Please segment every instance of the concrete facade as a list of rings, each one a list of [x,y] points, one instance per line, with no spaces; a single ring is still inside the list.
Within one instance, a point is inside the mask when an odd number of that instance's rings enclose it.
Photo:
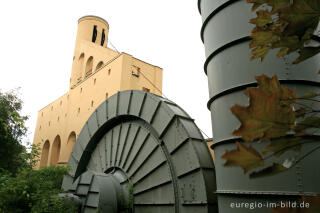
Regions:
[[[66,165],[77,137],[88,118],[99,105],[108,98],[119,91],[130,90],[144,90],[159,95],[162,93],[162,69],[147,63],[125,53],[119,53],[107,47],[108,39],[109,26],[107,22],[101,18],[93,16],[87,16],[79,19],[78,24],[78,29],[75,48],[71,74],[69,91],[39,111],[37,121],[33,144],[40,144],[41,150],[41,158],[38,166],[59,165]]]

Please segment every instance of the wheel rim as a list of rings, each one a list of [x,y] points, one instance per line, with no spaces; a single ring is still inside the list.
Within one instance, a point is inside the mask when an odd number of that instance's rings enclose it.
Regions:
[[[120,188],[127,192],[126,199],[131,207],[123,211],[148,212],[184,212],[193,211],[208,212],[215,209],[215,185],[213,161],[201,134],[191,118],[179,107],[171,101],[158,96],[140,91],[127,91],[118,93],[99,106],[91,116],[79,135],[68,164],[71,168],[69,175],[64,178],[63,189],[76,193],[70,189],[73,182],[88,171],[105,175],[105,172],[119,180]],[[119,212],[122,207],[118,205],[113,212]],[[121,178],[126,177],[122,182]]]

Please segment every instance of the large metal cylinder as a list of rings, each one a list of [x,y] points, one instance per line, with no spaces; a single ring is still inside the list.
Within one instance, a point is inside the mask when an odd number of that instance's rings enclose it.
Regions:
[[[250,61],[251,54],[249,48],[250,39],[249,35],[253,27],[248,21],[256,15],[251,10],[251,5],[244,0],[198,0],[198,6],[202,17],[203,25],[201,31],[201,37],[205,46],[206,61],[204,67],[208,79],[210,99],[207,106],[211,112],[213,137],[214,145],[216,177],[219,213],[248,212],[248,208],[244,206],[237,208],[231,203],[263,203],[262,207],[255,206],[250,212],[270,212],[268,203],[296,199],[301,195],[313,195],[320,192],[320,185],[317,181],[320,177],[320,169],[314,169],[313,164],[320,161],[320,150],[316,151],[286,172],[273,176],[256,179],[251,179],[238,167],[227,168],[223,166],[224,162],[221,157],[225,152],[236,148],[235,142],[238,138],[231,134],[241,124],[229,109],[235,104],[248,105],[248,98],[242,93],[246,88],[256,86],[255,76],[264,74],[270,77],[276,75],[284,87],[295,89],[299,95],[312,91],[316,91],[319,87],[320,78],[316,71],[319,69],[320,55],[315,56],[297,65],[291,63],[298,55],[292,54],[282,59],[276,58],[276,51],[271,51],[262,63],[257,60]],[[303,156],[318,145],[312,142],[303,145],[301,152],[284,154],[280,159],[270,159],[267,164],[276,161],[280,161],[292,155]],[[253,147],[261,151],[263,144],[253,143]]]

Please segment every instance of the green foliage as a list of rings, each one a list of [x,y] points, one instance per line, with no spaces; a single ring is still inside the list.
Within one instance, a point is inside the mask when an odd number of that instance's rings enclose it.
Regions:
[[[25,136],[27,129],[24,124],[28,116],[21,116],[20,113],[22,106],[22,101],[18,98],[16,89],[15,90],[5,93],[0,92],[0,140],[1,144],[0,153],[0,213],[30,213],[48,213],[77,212],[71,201],[58,197],[58,193],[62,192],[61,187],[63,177],[69,169],[65,167],[45,167],[38,170],[33,170],[39,159],[40,147],[35,145],[28,145],[31,150],[27,152],[27,148],[21,144],[21,140]]]
[[[20,168],[27,166],[26,161],[26,151],[25,147],[21,143],[21,139],[25,136],[27,129],[24,124],[28,117],[20,115],[20,112],[22,108],[22,101],[18,98],[17,94],[17,90],[13,90],[6,93],[0,92],[0,139],[1,143],[0,156],[0,171],[4,170],[9,172],[13,174],[16,174]]]
[[[29,212],[39,213],[60,212],[78,212],[70,201],[58,197],[57,195],[61,190],[61,186],[63,177],[69,169],[65,167],[56,167],[52,166],[50,167],[44,167],[39,170],[25,169],[21,170],[15,178],[6,174],[1,174],[0,177],[1,181],[0,190],[0,212],[26,213]]]
[[[320,51],[320,46],[309,46],[312,37],[318,37],[312,34],[315,31],[319,21],[320,15],[320,4],[319,0],[247,0],[248,3],[253,3],[252,10],[256,10],[262,6],[269,6],[257,11],[257,17],[249,21],[255,26],[251,34],[253,39],[250,45],[252,49],[252,59],[260,58],[262,61],[269,51],[271,49],[280,48],[280,49],[277,55],[278,57],[289,54],[297,50],[301,55],[292,63],[299,63],[319,53]]]

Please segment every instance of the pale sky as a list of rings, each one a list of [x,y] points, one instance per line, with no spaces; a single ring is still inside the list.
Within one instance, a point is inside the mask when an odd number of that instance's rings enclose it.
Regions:
[[[163,94],[184,109],[195,121],[198,126],[210,137],[212,136],[210,113],[206,106],[209,97],[207,78],[203,70],[203,65],[205,60],[204,47],[200,39],[201,17],[198,12],[196,0],[112,0],[95,0],[85,1],[81,0],[49,1],[32,0],[22,1],[0,1],[0,21],[1,25],[0,42],[0,57],[1,65],[0,90],[5,91],[21,86],[21,97],[24,102],[23,114],[31,116],[27,124],[29,131],[27,140],[32,142],[38,111],[68,91],[77,27],[77,22],[80,17],[87,15],[94,15],[103,17],[110,25],[109,40],[120,52],[125,52],[144,61],[163,68]]]

